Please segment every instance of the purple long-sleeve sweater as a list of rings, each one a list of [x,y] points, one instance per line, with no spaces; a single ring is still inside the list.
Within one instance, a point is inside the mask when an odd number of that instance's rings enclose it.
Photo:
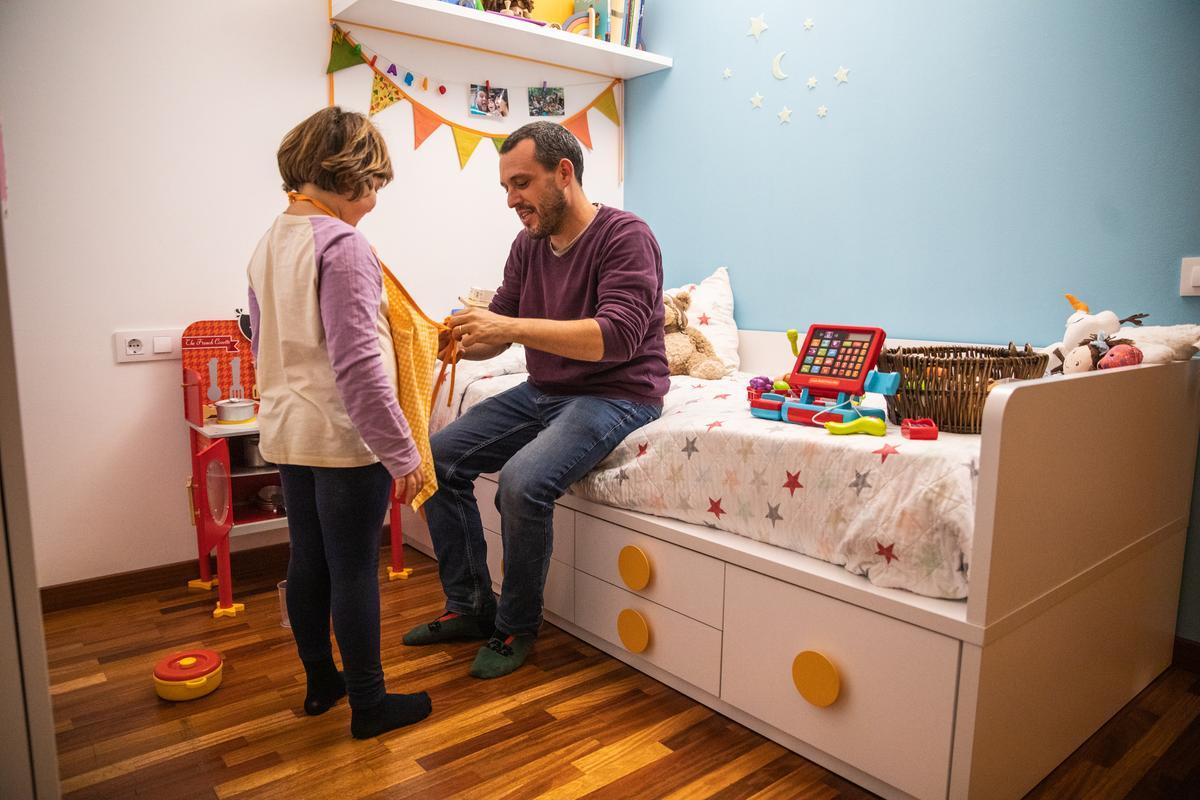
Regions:
[[[490,306],[491,311],[511,317],[568,320],[594,318],[600,326],[604,347],[604,357],[598,362],[575,360],[527,347],[526,358],[530,382],[540,390],[557,395],[598,395],[660,405],[670,383],[665,353],[661,250],[647,224],[633,213],[603,206],[583,233],[563,256],[554,255],[548,238],[535,240],[522,230],[514,240],[504,271],[503,281]]]

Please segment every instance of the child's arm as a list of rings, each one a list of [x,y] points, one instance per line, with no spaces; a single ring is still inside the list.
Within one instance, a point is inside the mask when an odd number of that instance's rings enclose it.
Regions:
[[[348,230],[338,234],[318,255],[318,296],[327,347],[338,391],[347,414],[366,444],[396,479],[401,478],[420,466],[420,457],[382,360],[377,323],[382,294],[381,270],[364,238],[356,232]]]

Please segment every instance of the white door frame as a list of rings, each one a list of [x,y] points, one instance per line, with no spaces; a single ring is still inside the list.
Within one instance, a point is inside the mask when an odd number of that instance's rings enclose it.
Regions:
[[[0,200],[0,707],[6,724],[0,726],[0,784],[7,799],[57,800],[60,796],[54,724],[31,526],[19,405],[13,332],[4,241],[5,207]]]

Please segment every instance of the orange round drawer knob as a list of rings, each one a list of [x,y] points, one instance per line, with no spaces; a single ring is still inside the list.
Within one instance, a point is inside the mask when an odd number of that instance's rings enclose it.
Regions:
[[[827,707],[836,701],[840,693],[840,677],[836,666],[824,655],[815,651],[803,651],[796,656],[792,665],[792,678],[797,690],[807,702],[815,706]]]
[[[617,625],[619,638],[627,650],[634,653],[643,653],[647,648],[650,641],[650,631],[646,619],[638,612],[632,609],[624,609],[618,614]]]
[[[635,591],[641,591],[649,584],[651,577],[651,567],[650,562],[645,552],[635,545],[627,545],[620,550],[618,558],[618,568],[622,579],[627,587]]]

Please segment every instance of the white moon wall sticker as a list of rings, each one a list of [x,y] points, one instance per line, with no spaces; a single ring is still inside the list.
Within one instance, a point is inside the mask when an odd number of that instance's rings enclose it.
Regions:
[[[789,76],[781,69],[781,62],[787,51],[782,51],[773,57],[771,70],[773,77],[779,80],[784,80]]]

